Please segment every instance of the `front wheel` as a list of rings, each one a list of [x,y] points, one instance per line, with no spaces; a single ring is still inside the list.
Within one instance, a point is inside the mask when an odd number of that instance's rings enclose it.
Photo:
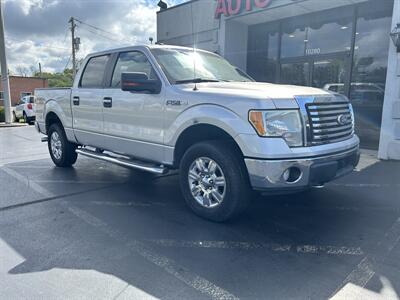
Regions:
[[[76,145],[68,141],[66,137],[65,133],[61,125],[57,124],[52,124],[48,130],[48,147],[50,155],[55,165],[59,167],[69,167],[73,165],[77,160]]]
[[[211,141],[196,144],[189,148],[183,156],[180,167],[180,182],[183,195],[187,204],[197,215],[210,220],[218,222],[222,222],[232,218],[240,214],[249,204],[251,195],[249,181],[242,157],[231,143],[227,142]]]

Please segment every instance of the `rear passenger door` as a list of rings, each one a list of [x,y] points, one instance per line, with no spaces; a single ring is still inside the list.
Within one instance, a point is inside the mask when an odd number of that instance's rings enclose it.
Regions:
[[[136,50],[126,52],[121,52],[114,57],[115,63],[109,78],[108,88],[105,89],[104,98],[110,103],[103,108],[104,128],[107,149],[137,157],[157,161],[162,161],[164,153],[163,142],[163,93],[164,89],[158,94],[153,94],[146,92],[130,92],[121,90],[121,74],[128,72],[136,72],[145,73],[149,79],[155,79],[160,80],[147,56],[143,52]]]
[[[104,83],[106,71],[110,60],[110,55],[103,55],[90,58],[84,67],[78,86],[72,89],[71,96],[71,101],[73,116],[73,127],[75,136],[78,142],[82,144],[97,147],[102,147],[104,143],[103,135],[103,103]]]

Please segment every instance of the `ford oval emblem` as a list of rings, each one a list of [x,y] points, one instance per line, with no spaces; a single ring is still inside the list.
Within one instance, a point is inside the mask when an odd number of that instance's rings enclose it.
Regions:
[[[337,123],[340,125],[344,125],[350,122],[350,117],[347,115],[341,114],[343,115],[339,115],[337,119]]]

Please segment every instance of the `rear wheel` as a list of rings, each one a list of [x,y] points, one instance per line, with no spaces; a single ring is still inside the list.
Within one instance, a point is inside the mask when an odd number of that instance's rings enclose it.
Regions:
[[[19,120],[16,115],[14,111],[13,113],[13,122],[19,122]]]
[[[23,112],[23,115],[24,123],[27,123],[28,125],[29,121],[29,120],[25,112]]]
[[[60,124],[55,123],[50,126],[48,130],[48,147],[50,155],[55,165],[59,167],[69,167],[73,165],[77,160],[76,145],[68,141],[65,134],[64,130]]]
[[[237,216],[247,208],[251,197],[249,181],[242,157],[230,142],[209,141],[196,144],[189,148],[184,155],[181,162],[180,171],[180,180],[182,192],[187,204],[197,215],[210,220],[218,222],[222,222]]]

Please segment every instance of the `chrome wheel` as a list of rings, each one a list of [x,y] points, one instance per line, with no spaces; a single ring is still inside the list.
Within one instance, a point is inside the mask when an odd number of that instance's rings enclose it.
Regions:
[[[58,132],[54,131],[51,135],[50,144],[51,150],[53,155],[55,159],[60,160],[62,156],[62,145],[60,135],[59,136]]]
[[[212,208],[221,204],[224,199],[226,191],[226,183],[225,176],[220,167],[214,160],[206,157],[199,157],[191,165],[189,169],[188,178],[190,190],[192,195],[199,204],[207,208]]]

